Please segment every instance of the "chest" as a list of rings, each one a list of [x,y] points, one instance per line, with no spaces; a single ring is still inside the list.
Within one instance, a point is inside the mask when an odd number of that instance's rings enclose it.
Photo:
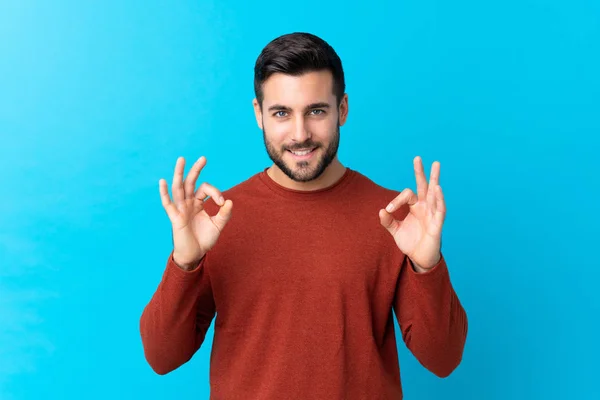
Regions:
[[[262,226],[235,226],[211,253],[208,266],[217,308],[224,311],[233,306],[234,299],[249,303],[281,302],[294,301],[301,305],[321,304],[350,297],[373,296],[377,291],[391,291],[400,269],[394,255],[395,244],[381,226],[349,220],[314,223],[309,220],[291,219],[285,225],[269,224]]]

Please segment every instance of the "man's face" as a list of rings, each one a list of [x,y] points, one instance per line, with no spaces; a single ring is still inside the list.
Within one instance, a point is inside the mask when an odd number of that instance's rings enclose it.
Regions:
[[[264,100],[261,110],[255,99],[254,105],[257,121],[262,130],[267,153],[272,161],[291,179],[298,182],[307,182],[318,178],[337,157],[340,132],[339,127],[345,123],[347,112],[347,96],[345,95],[338,110],[335,94],[333,94],[333,77],[329,71],[307,72],[300,76],[292,76],[279,73],[273,74],[263,85]]]

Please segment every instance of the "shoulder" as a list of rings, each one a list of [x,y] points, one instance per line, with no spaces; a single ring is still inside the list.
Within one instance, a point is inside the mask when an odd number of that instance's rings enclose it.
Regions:
[[[370,177],[360,172],[355,170],[355,185],[357,185],[357,189],[368,197],[378,200],[382,198],[392,198],[398,195],[402,191],[389,187],[387,187],[376,181],[376,179]]]
[[[247,197],[256,192],[256,188],[260,185],[260,172],[258,172],[253,174],[244,180],[224,190],[220,190],[225,200],[231,200],[235,203],[247,200]],[[211,197],[205,201],[205,208],[210,214],[218,212],[219,207]]]

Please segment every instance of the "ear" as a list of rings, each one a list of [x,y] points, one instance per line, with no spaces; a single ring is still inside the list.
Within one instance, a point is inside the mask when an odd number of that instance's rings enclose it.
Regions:
[[[255,97],[253,100],[253,104],[255,116],[258,127],[262,130],[263,130],[262,117],[262,111],[259,103]]]
[[[340,103],[339,110],[338,108],[339,114],[339,125],[342,126],[344,125],[347,119],[349,109],[348,102],[348,95],[346,94],[345,93]]]

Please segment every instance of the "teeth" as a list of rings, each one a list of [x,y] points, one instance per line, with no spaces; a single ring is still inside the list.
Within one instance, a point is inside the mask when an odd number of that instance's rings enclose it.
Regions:
[[[303,156],[308,154],[313,150],[311,149],[307,150],[299,151],[292,151],[292,153],[299,156]]]

